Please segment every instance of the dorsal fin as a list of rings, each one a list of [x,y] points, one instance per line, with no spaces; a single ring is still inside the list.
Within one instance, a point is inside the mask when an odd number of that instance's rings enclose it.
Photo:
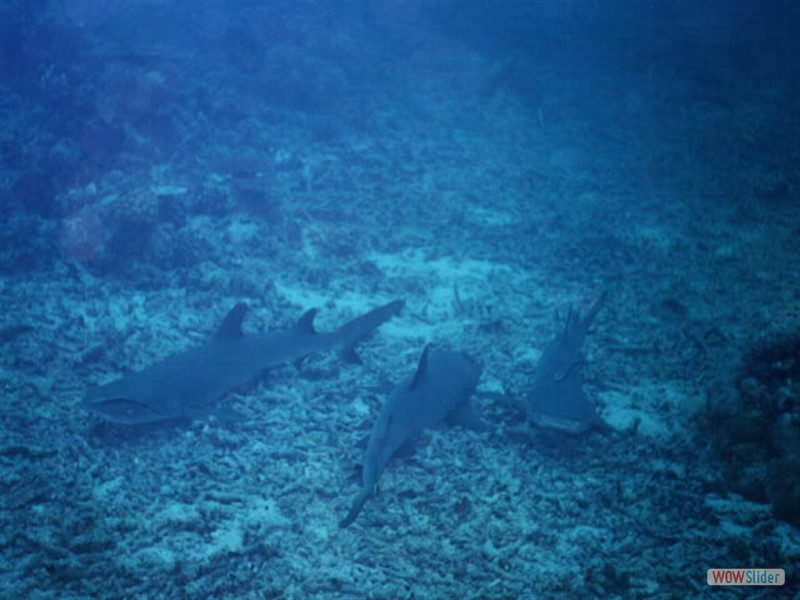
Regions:
[[[317,309],[310,309],[300,318],[296,325],[297,330],[304,333],[315,334],[316,332],[313,325],[313,321],[317,312]]]
[[[411,382],[410,387],[412,389],[422,382],[426,375],[427,369],[428,357],[430,345],[429,343],[425,348],[421,357],[420,358],[417,369]]]
[[[239,303],[230,310],[216,331],[214,338],[218,340],[236,339],[243,336],[242,329],[242,323],[248,309],[246,303]]]

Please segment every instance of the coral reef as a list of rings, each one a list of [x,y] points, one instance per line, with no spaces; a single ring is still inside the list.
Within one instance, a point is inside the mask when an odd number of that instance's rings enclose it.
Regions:
[[[745,353],[737,384],[743,407],[739,414],[714,416],[715,429],[712,443],[715,453],[726,465],[731,486],[747,497],[759,501],[769,500],[777,517],[800,526],[800,420],[800,332],[766,334]]]

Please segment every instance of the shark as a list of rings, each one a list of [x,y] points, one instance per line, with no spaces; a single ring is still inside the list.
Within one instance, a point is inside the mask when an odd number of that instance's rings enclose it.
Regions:
[[[594,402],[589,398],[583,389],[581,368],[584,362],[581,349],[590,325],[602,307],[607,295],[603,294],[592,306],[584,316],[578,311],[569,311],[564,328],[550,343],[545,349],[536,367],[531,388],[526,398],[520,403],[530,421],[541,428],[577,434],[596,426],[602,429],[609,427],[597,414]]]
[[[401,382],[393,391],[381,409],[371,430],[364,457],[361,490],[355,498],[347,515],[338,525],[344,529],[354,522],[368,499],[375,494],[379,478],[391,458],[400,448],[409,444],[423,431],[447,419],[478,431],[484,431],[488,429],[468,402],[476,389],[482,370],[477,362],[464,353],[444,350],[435,351],[426,345],[414,374]]]
[[[404,305],[404,300],[396,300],[365,313],[332,332],[316,332],[313,325],[316,309],[309,310],[290,329],[247,335],[243,335],[242,324],[248,310],[247,304],[240,303],[230,310],[211,338],[204,344],[172,355],[143,369],[101,386],[88,390],[82,403],[84,409],[114,423],[125,425],[135,425],[175,419],[190,419],[208,412],[225,393],[236,387],[254,380],[261,372],[288,362],[299,364],[306,356],[339,347],[343,348],[342,356],[347,360],[358,361],[353,347],[368,336],[381,324],[400,313]]]

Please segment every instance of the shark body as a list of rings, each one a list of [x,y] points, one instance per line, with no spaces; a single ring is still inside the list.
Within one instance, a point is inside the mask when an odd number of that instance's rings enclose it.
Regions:
[[[605,294],[590,309],[586,315],[570,311],[564,328],[547,347],[541,357],[534,373],[533,383],[527,398],[521,403],[529,420],[542,428],[558,430],[570,433],[580,433],[595,425],[604,426],[596,411],[594,404],[583,390],[581,368],[583,361],[581,349],[590,325],[604,303]]]
[[[316,333],[312,325],[316,310],[307,311],[292,329],[244,336],[241,326],[248,307],[241,302],[229,312],[213,337],[205,344],[170,356],[144,369],[102,386],[90,389],[83,400],[83,408],[112,422],[129,425],[192,417],[205,412],[222,396],[233,388],[253,380],[264,370],[289,362],[302,360],[305,356],[343,346],[345,357],[356,358],[352,348],[381,324],[400,312],[405,302],[397,300],[360,316],[334,332]]]
[[[354,522],[366,502],[374,493],[381,474],[393,454],[425,429],[431,427],[448,418],[479,431],[486,428],[469,405],[469,398],[475,391],[481,372],[481,367],[466,354],[448,351],[431,351],[426,346],[414,375],[403,381],[392,393],[381,409],[371,431],[363,462],[362,489],[354,500],[347,516],[338,525],[345,528]]]

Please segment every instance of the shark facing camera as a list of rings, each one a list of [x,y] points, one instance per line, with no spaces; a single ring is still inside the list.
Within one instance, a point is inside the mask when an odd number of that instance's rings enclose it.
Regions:
[[[449,351],[432,351],[428,345],[424,350],[414,374],[397,386],[381,409],[371,431],[363,463],[362,488],[354,500],[347,516],[339,523],[339,527],[347,527],[354,522],[367,500],[374,495],[380,477],[388,462],[402,446],[410,443],[425,430],[447,420],[477,431],[486,431],[488,428],[473,410],[469,401],[476,389],[482,370],[479,364],[466,354]]]

